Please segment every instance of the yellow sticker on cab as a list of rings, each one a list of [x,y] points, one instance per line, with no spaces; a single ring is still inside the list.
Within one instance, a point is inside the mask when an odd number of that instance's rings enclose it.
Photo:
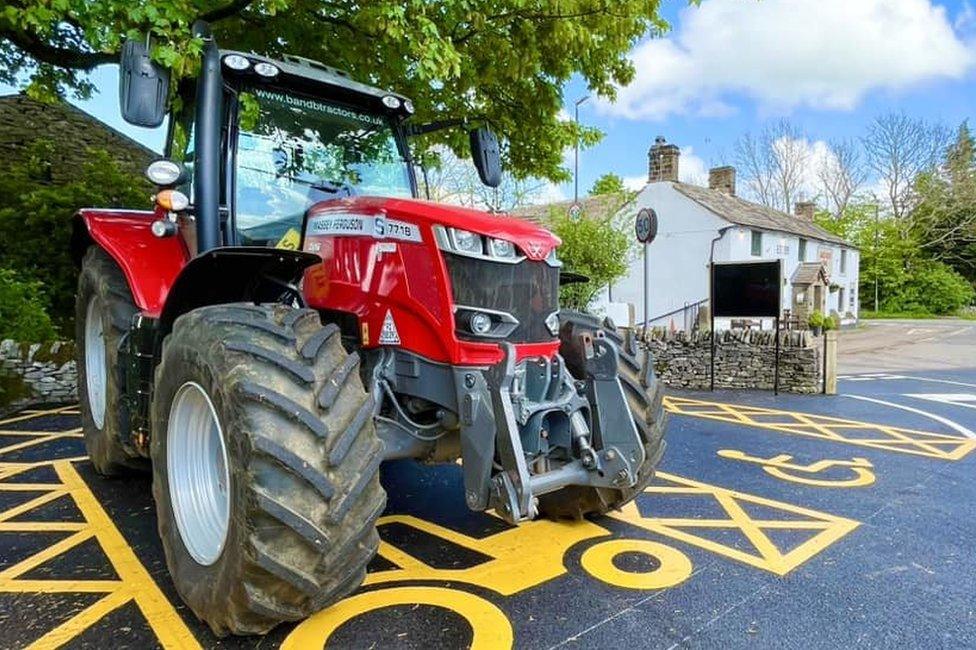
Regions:
[[[301,240],[300,234],[296,228],[290,228],[275,245],[276,248],[290,250],[298,250]]]

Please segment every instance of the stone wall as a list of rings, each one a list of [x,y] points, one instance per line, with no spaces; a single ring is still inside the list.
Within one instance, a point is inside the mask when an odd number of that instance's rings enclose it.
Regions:
[[[11,340],[3,340],[0,344],[0,412],[21,408],[30,404],[72,402],[77,400],[77,377],[74,343],[21,344]]]
[[[715,374],[715,387],[723,389],[753,389],[772,390],[774,381],[775,339],[772,331],[742,330],[719,331],[716,341]],[[710,332],[695,333],[655,331],[649,334],[647,344],[654,357],[655,370],[666,386],[707,391],[710,384]],[[809,332],[805,331],[782,331],[779,367],[779,387],[782,392],[815,393],[821,391],[821,354]]]

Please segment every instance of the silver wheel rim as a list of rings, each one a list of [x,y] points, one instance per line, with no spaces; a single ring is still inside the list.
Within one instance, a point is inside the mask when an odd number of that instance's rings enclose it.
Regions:
[[[221,554],[228,534],[230,509],[228,464],[226,448],[219,420],[210,397],[200,385],[194,382],[187,382],[178,389],[171,406],[167,430],[167,467],[170,497],[175,520],[185,548],[198,565],[208,566],[214,563]]]
[[[98,307],[98,300],[93,296],[88,304],[85,322],[85,369],[88,403],[92,417],[97,428],[102,429],[104,424],[106,405],[106,349],[101,311]]]

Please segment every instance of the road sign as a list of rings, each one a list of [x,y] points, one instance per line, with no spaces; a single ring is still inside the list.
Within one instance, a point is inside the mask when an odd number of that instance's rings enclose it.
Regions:
[[[638,213],[635,222],[635,230],[638,241],[642,243],[650,243],[655,239],[658,228],[658,220],[655,210],[648,208],[643,208]]]
[[[571,220],[575,221],[579,219],[582,212],[582,206],[578,203],[573,203],[568,210],[568,214]]]

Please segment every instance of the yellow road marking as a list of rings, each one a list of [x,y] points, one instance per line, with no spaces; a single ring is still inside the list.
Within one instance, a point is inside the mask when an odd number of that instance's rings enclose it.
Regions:
[[[779,410],[760,407],[712,402],[668,395],[664,400],[665,408],[671,413],[739,424],[797,435],[819,438],[854,445],[946,460],[959,460],[976,449],[976,439],[923,431],[874,423],[868,423],[820,415]],[[771,416],[776,417],[772,422],[764,419]]]
[[[20,415],[0,420],[0,426],[1,426],[47,415],[64,414],[78,414],[76,404],[67,406],[44,410],[33,411]]]
[[[303,650],[314,647],[321,648],[325,646],[330,636],[346,622],[365,613],[388,607],[404,605],[429,605],[453,611],[463,617],[471,625],[472,635],[470,646],[471,650],[493,650],[513,647],[514,637],[511,623],[503,612],[492,603],[474,594],[443,587],[409,586],[385,588],[356,594],[314,615],[297,626],[282,643],[281,650]]]
[[[519,526],[482,538],[475,538],[431,522],[408,515],[392,515],[379,518],[378,525],[393,523],[404,524],[491,558],[487,561],[469,568],[451,569],[435,568],[410,555],[409,550],[397,547],[385,542],[380,543],[378,555],[395,564],[397,568],[369,573],[364,584],[369,585],[405,580],[430,580],[460,582],[490,589],[502,595],[510,595],[538,585],[567,572],[563,559],[565,552],[574,545],[584,540],[610,535],[609,531],[589,521],[573,522],[557,522],[541,519],[523,523]]]
[[[689,558],[679,550],[660,543],[647,540],[616,539],[597,543],[583,553],[580,562],[585,571],[595,578],[612,585],[625,588],[643,590],[661,589],[674,586],[683,582],[691,576],[694,567]],[[658,559],[659,565],[655,570],[644,572],[635,572],[625,571],[615,566],[612,559],[625,552],[635,552]]]
[[[837,488],[866,487],[875,483],[876,477],[872,470],[873,466],[868,459],[858,457],[851,460],[836,460],[826,459],[803,465],[792,462],[793,456],[786,454],[781,454],[768,458],[753,457],[739,450],[723,449],[716,453],[721,457],[760,465],[765,472],[779,479],[811,486]],[[814,478],[810,476],[836,467],[847,468],[855,475],[851,478],[841,479]]]
[[[0,512],[0,532],[41,532],[66,531],[72,533],[0,572],[0,593],[103,593],[103,597],[33,642],[31,648],[55,648],[67,643],[119,607],[133,601],[139,608],[162,646],[166,648],[200,648],[199,643],[153,580],[72,465],[70,459],[43,463],[0,463],[0,482],[42,465],[49,465],[56,472],[57,482],[36,484],[0,483],[0,489],[11,491],[32,491],[42,493],[27,502]],[[51,579],[22,579],[23,575],[90,539],[96,540],[118,576],[119,580]],[[69,496],[82,514],[84,522],[17,522],[12,519],[63,496]]]
[[[646,530],[691,544],[718,554],[779,575],[785,575],[834,543],[857,527],[860,523],[845,518],[684,478],[658,471],[656,481],[665,485],[651,484],[640,498],[642,508],[635,501],[625,505],[619,513],[610,513],[611,517]],[[696,494],[710,498],[729,516],[725,519],[673,518],[657,518],[652,513],[656,495],[674,494],[674,486],[682,488],[681,494]],[[708,529],[720,530],[739,529],[750,542],[752,549],[744,549],[720,543],[703,535]],[[766,532],[772,530],[814,531],[814,535],[791,548],[779,548]],[[785,513],[783,519],[768,518],[754,519],[746,512],[749,503]],[[649,514],[644,517],[642,509]]]

